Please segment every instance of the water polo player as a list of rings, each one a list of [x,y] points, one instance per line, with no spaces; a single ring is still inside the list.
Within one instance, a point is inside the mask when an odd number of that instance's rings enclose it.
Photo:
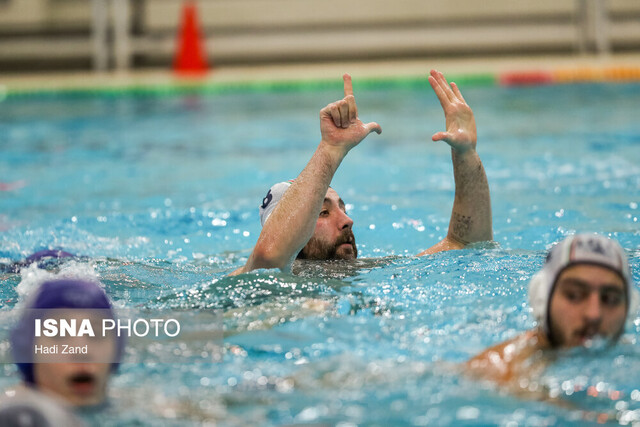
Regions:
[[[277,268],[289,271],[295,258],[314,259],[354,259],[358,256],[355,238],[352,230],[353,220],[346,214],[345,205],[335,190],[329,187],[335,172],[347,153],[372,132],[381,133],[381,126],[374,122],[364,124],[359,118],[350,75],[344,74],[344,98],[326,106],[320,113],[321,142],[307,165],[295,180],[274,185],[263,200],[260,211],[263,228],[256,244],[246,264],[230,274],[236,275],[260,268]],[[460,249],[473,242],[493,240],[490,197],[485,171],[476,150],[477,135],[474,115],[455,83],[448,84],[442,73],[432,70],[429,81],[440,102],[445,114],[447,131],[433,134],[433,141],[444,141],[451,146],[456,191],[447,236],[435,245],[419,254],[424,255],[452,249]]]

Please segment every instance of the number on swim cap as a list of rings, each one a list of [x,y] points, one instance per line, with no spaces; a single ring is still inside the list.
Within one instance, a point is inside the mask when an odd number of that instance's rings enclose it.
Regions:
[[[271,189],[270,189],[267,194],[265,198],[263,199],[263,203],[261,207],[262,209],[266,209],[266,208],[269,204],[273,198],[272,194],[271,193]]]

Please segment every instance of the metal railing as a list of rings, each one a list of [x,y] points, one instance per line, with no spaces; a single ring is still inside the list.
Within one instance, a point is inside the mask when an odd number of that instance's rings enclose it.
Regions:
[[[112,67],[118,70],[126,70],[130,68],[134,51],[130,29],[132,20],[131,0],[92,0],[93,65],[95,71],[103,71]],[[575,0],[576,50],[581,53],[589,53],[594,52],[601,55],[607,55],[611,49],[607,0]],[[109,16],[112,16],[112,25],[109,25]],[[108,36],[111,27],[114,36]]]
[[[578,32],[577,38],[578,44],[578,48],[581,53],[587,53],[593,48],[598,54],[605,55],[609,53],[611,48],[609,33],[609,20],[607,10],[607,0],[576,0]]]
[[[113,56],[113,63],[116,70],[125,70],[129,69],[131,62],[130,23],[131,17],[129,0],[91,0],[92,4],[92,22],[93,56],[93,66],[95,71],[103,71],[108,69],[111,55]],[[113,46],[111,46],[110,38],[108,37],[109,25],[109,7],[111,7],[113,22]]]

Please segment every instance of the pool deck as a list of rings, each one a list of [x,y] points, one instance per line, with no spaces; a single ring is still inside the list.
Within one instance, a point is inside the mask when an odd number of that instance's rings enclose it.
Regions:
[[[640,80],[640,52],[601,56],[585,55],[557,56],[441,58],[414,60],[397,60],[362,62],[349,62],[222,67],[212,67],[209,73],[196,79],[179,77],[169,69],[136,70],[129,72],[64,72],[9,74],[0,74],[0,93],[67,90],[88,90],[98,88],[125,89],[131,87],[155,87],[170,86],[186,82],[196,82],[200,84],[231,84],[263,82],[298,82],[339,79],[343,73],[349,72],[356,82],[358,78],[376,79],[413,78],[425,76],[432,67],[450,75],[479,75],[488,74],[498,76],[504,73],[529,73],[562,72],[565,77],[563,81],[573,80],[571,76],[578,76],[578,80],[609,80],[608,76],[615,80]]]

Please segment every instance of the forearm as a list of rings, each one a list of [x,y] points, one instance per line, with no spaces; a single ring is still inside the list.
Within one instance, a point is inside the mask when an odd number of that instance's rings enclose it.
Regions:
[[[451,146],[455,185],[455,197],[447,235],[444,239],[418,255],[425,255],[447,250],[464,248],[468,244],[474,242],[492,240],[493,236],[489,187],[483,165],[476,151],[477,134],[474,114],[462,95],[457,85],[453,82],[449,85],[443,74],[435,70],[430,70],[429,83],[437,96],[445,114],[446,132],[437,132],[431,137],[435,141],[444,141]]]
[[[479,156],[475,149],[471,148],[461,152],[452,148],[452,157],[455,185],[455,197],[448,232],[448,237],[464,245],[480,241],[488,241],[493,239],[490,192],[485,171]]]
[[[327,191],[335,172],[346,154],[343,149],[329,145],[321,141],[314,154],[304,169],[287,190],[264,226],[245,269],[249,271],[258,268],[278,268],[285,269],[289,268],[296,255],[306,244],[313,235],[317,219]]]

